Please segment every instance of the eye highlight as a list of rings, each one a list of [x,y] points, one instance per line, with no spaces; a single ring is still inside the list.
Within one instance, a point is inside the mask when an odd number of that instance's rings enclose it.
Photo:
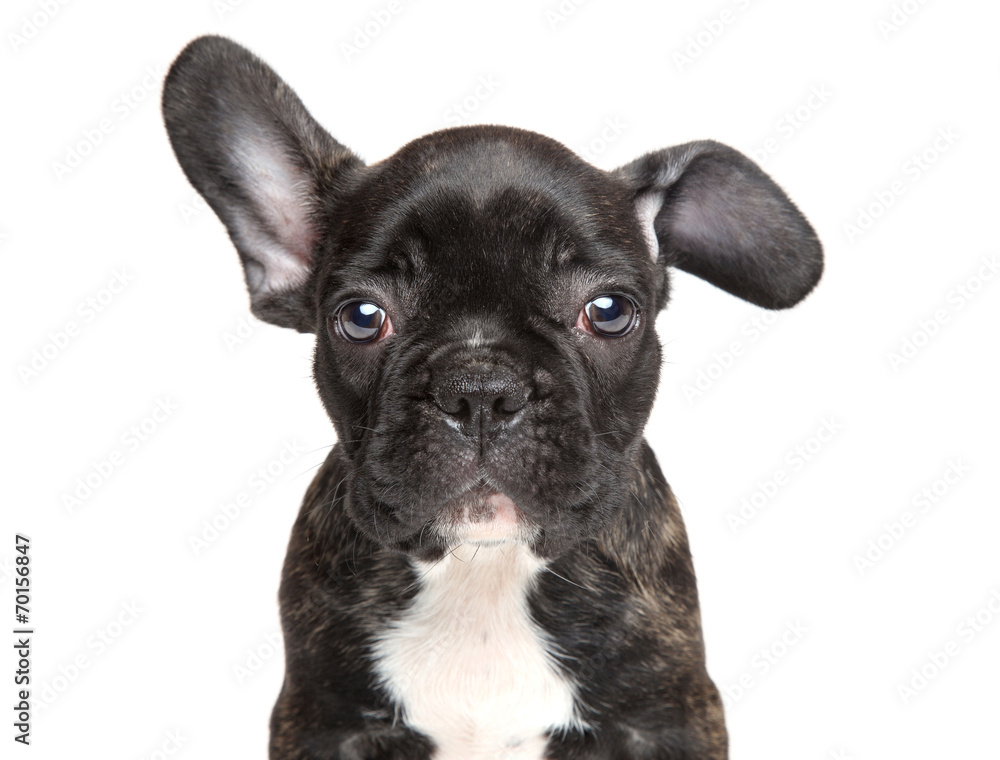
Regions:
[[[346,340],[353,343],[368,343],[387,336],[392,333],[392,325],[388,315],[382,307],[372,302],[361,300],[356,300],[343,304],[336,314],[328,318],[329,327]]]
[[[632,330],[637,322],[638,308],[634,301],[626,296],[609,294],[599,296],[586,303],[577,320],[577,327],[596,335],[603,337],[622,337]]]

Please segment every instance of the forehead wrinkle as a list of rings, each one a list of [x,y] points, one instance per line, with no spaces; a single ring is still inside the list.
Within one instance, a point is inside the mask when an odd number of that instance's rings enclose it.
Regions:
[[[350,277],[352,276],[339,277],[332,294],[332,300],[339,302],[345,298],[364,297],[370,297],[377,298],[381,296],[386,296],[394,292],[393,279],[383,274],[371,273],[362,276]],[[331,302],[330,306],[337,305]]]
[[[397,186],[391,209],[386,209],[395,220],[433,204],[440,199],[460,199],[473,209],[484,211],[500,197],[516,194],[544,200],[551,206],[563,207],[570,204],[580,207],[593,205],[585,172],[594,170],[563,148],[564,155],[554,156],[549,153],[537,153],[528,146],[511,144],[503,139],[486,142],[474,142],[431,152],[415,165],[404,168],[390,158],[385,162],[383,170],[387,183]]]

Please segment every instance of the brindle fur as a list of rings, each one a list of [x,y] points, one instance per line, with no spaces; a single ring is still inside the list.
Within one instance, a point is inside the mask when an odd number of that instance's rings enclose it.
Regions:
[[[172,146],[187,176],[225,224],[240,255],[254,313],[268,322],[316,334],[314,373],[319,395],[340,439],[311,486],[291,535],[280,595],[287,675],[272,717],[272,760],[426,760],[434,750],[431,740],[413,733],[376,681],[371,647],[408,608],[420,588],[412,562],[442,558],[453,540],[431,527],[448,504],[483,486],[508,499],[535,531],[522,547],[548,563],[529,594],[528,608],[575,690],[587,730],[570,729],[550,737],[546,760],[725,760],[727,743],[719,694],[707,676],[694,573],[679,508],[641,434],[653,406],[661,358],[653,320],[668,301],[671,269],[685,270],[766,309],[791,307],[812,291],[823,271],[822,249],[813,229],[780,188],[748,158],[717,142],[699,141],[656,151],[610,172],[597,169],[551,138],[506,126],[466,126],[424,135],[381,162],[367,164],[327,134],[270,66],[230,40],[210,36],[192,42],[170,68],[162,107]],[[477,383],[500,371],[523,392],[520,416],[487,431],[453,430],[437,395],[448,383],[474,370]],[[360,346],[338,334],[337,315],[349,298],[376,302],[393,321],[392,336]],[[602,293],[630,297],[636,309],[635,328],[615,338],[598,337],[578,321],[584,307]]]
[[[615,758],[669,758],[673,760],[722,760],[727,757],[727,737],[719,694],[706,673],[696,586],[685,529],[675,499],[647,445],[641,445],[630,486],[633,497],[614,522],[575,551],[552,561],[530,600],[533,618],[562,645],[561,664],[579,685],[585,718],[594,731],[551,737],[547,756],[555,760],[609,760]],[[286,760],[424,760],[431,757],[432,743],[394,720],[393,707],[370,681],[369,644],[391,619],[402,612],[417,591],[417,578],[405,555],[381,548],[355,528],[342,505],[348,493],[344,457],[339,445],[334,448],[308,490],[292,532],[279,596],[286,651],[286,678],[272,717],[271,757]],[[637,667],[644,671],[642,680],[633,678]]]

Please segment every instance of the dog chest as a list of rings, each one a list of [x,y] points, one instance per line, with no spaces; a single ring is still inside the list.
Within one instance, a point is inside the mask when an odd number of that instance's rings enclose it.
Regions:
[[[517,543],[492,546],[462,546],[438,563],[415,563],[420,588],[411,606],[374,645],[375,671],[410,726],[431,738],[438,747],[434,760],[541,760],[549,731],[579,726],[573,686],[555,664],[552,646],[530,616],[526,597],[543,563]]]

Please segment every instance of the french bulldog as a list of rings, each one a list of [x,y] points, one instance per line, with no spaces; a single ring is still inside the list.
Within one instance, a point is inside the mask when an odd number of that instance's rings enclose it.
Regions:
[[[661,357],[653,320],[668,301],[671,268],[682,269],[758,306],[780,310],[803,300],[820,278],[824,260],[818,236],[782,190],[747,157],[715,141],[698,141],[650,153],[611,172],[596,168],[553,139],[521,129],[485,125],[450,128],[418,138],[381,162],[366,164],[316,123],[292,90],[258,57],[226,38],[207,36],[189,43],[167,73],[162,104],[169,139],[186,176],[223,222],[241,258],[253,313],[267,322],[316,335],[313,377],[338,441],[309,488],[292,531],[279,594],[287,669],[271,721],[270,757],[275,760],[609,760],[726,758],[727,737],[719,694],[707,674],[694,572],[678,505],[642,435],[657,389]]]

